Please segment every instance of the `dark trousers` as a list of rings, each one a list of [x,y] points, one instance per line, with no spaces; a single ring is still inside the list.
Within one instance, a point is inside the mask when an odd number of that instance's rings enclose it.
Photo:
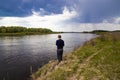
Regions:
[[[60,63],[62,61],[63,49],[57,49],[57,58]]]

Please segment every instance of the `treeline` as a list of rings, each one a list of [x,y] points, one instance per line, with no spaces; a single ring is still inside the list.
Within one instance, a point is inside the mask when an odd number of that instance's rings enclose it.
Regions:
[[[99,33],[99,32],[101,33],[104,32],[102,33],[107,32],[120,32],[120,30],[109,31],[107,30],[94,30],[92,31],[85,31],[82,33]]]
[[[92,32],[92,33],[103,32],[110,32],[112,31],[104,30],[95,30],[93,31]]]
[[[51,33],[52,31],[52,30],[45,28],[29,28],[16,26],[4,27],[6,26],[1,26],[0,29],[0,33],[16,33],[29,32],[33,32],[46,33]]]
[[[85,31],[82,33],[98,33],[101,32],[99,33],[104,32],[112,32],[114,31],[102,30],[95,30],[91,31]]]

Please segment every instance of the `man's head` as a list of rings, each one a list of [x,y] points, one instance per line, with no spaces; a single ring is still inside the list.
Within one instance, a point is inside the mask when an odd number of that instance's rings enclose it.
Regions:
[[[61,35],[58,35],[58,38],[61,39]]]

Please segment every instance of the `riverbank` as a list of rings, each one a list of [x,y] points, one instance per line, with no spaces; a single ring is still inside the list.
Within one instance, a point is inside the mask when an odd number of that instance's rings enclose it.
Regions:
[[[25,32],[23,33],[0,33],[0,36],[18,36],[31,35],[37,35],[50,34],[57,34],[62,32],[53,32],[45,33],[33,32]]]
[[[60,33],[58,32],[53,32],[52,30],[45,28],[29,28],[18,26],[0,26],[0,36],[17,36],[30,35],[36,35],[47,34]]]
[[[120,78],[120,58],[120,38],[120,32],[107,32],[103,33],[98,37],[87,42],[82,46],[76,50],[69,54],[64,56],[64,60],[60,63],[58,65],[57,61],[51,61],[47,64],[45,65],[32,75],[33,80],[119,80]]]

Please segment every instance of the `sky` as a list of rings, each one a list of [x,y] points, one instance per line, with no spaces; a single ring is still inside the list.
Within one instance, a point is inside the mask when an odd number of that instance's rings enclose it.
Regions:
[[[120,0],[0,0],[0,26],[20,26],[38,28],[48,28],[54,31],[67,31],[80,32],[84,31],[101,30],[109,30],[111,31],[116,30],[120,30]]]

